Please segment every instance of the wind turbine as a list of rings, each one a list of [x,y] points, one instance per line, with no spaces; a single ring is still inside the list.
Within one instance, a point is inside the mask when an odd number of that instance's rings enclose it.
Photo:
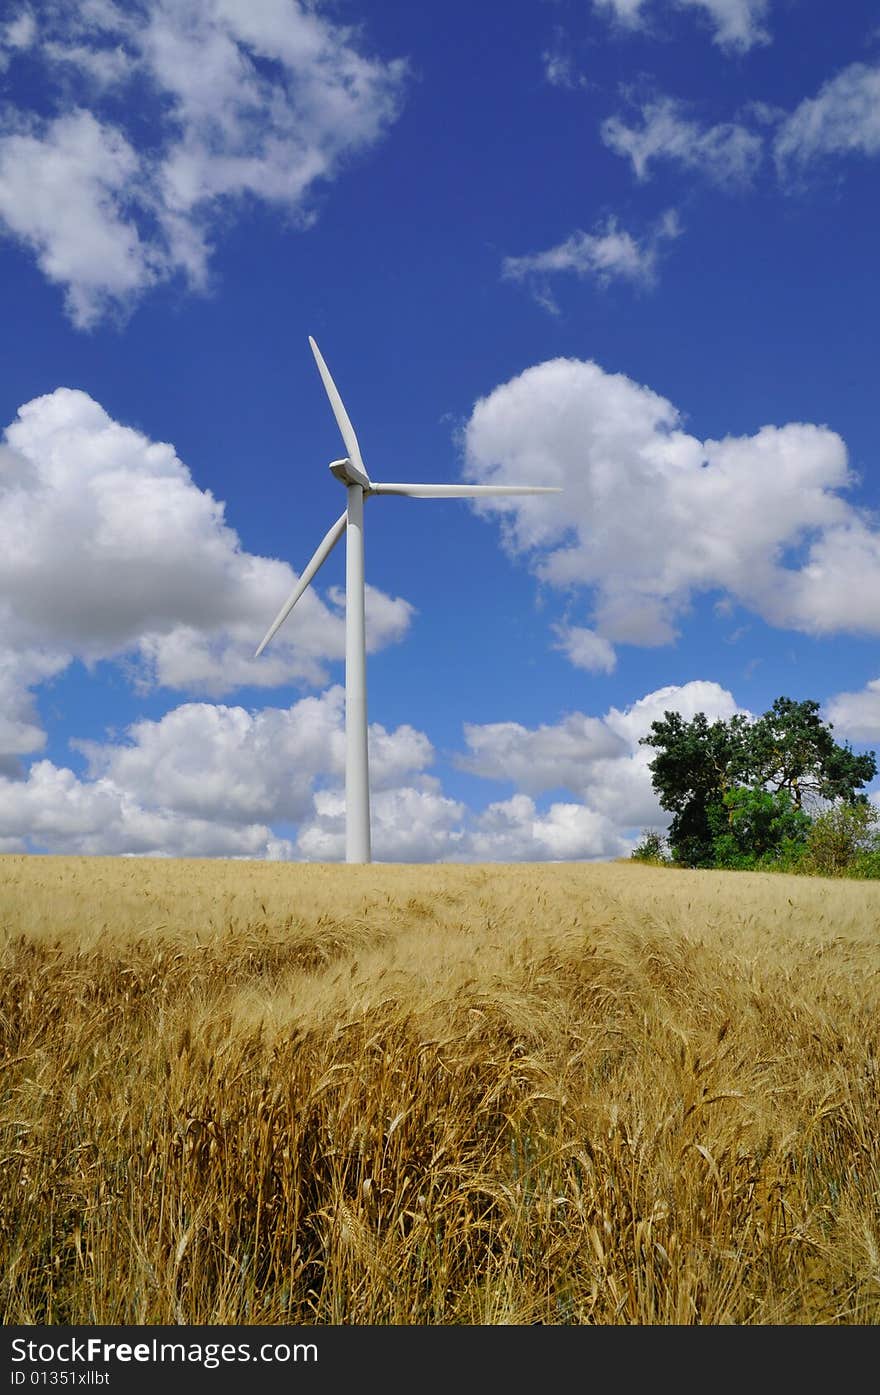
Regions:
[[[363,510],[365,498],[376,495],[396,495],[426,499],[480,497],[561,492],[558,488],[516,485],[497,485],[380,483],[370,479],[364,465],[356,435],[333,379],[314,339],[309,335],[309,342],[348,455],[329,464],[330,471],[347,489],[347,508],[329,529],[256,650],[257,659],[297,603],[340,538],[346,532],[346,643],[345,647],[346,813],[346,861],[350,863],[370,863],[371,857],[366,671]]]

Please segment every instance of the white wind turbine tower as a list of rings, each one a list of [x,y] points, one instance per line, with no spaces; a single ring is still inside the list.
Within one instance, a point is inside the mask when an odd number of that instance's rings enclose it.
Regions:
[[[459,485],[392,483],[379,483],[370,479],[364,466],[356,435],[336,387],[313,337],[309,341],[348,455],[331,463],[329,469],[347,488],[347,507],[324,537],[256,651],[257,658],[280,627],[340,538],[346,531],[346,646],[345,650],[346,808],[346,862],[369,863],[371,859],[365,628],[363,507],[366,496],[393,495],[427,499],[480,497],[561,492],[558,488],[516,485]]]

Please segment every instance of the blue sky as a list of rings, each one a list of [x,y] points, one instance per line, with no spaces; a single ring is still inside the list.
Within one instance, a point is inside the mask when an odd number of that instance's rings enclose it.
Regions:
[[[326,465],[344,451],[307,342],[314,334],[342,394],[374,479],[550,483],[563,493],[497,505],[377,498],[367,505],[368,667],[374,858],[391,861],[592,859],[625,855],[644,827],[664,826],[639,739],[665,710],[762,713],[778,695],[818,699],[837,736],[859,750],[880,748],[880,543],[876,367],[880,16],[867,0],[831,8],[814,0],[514,0],[506,5],[204,0],[75,3],[7,5],[0,23],[0,256],[4,309],[0,339],[0,850],[338,860],[343,854],[344,547],[339,547],[260,660],[252,652],[345,499]]]

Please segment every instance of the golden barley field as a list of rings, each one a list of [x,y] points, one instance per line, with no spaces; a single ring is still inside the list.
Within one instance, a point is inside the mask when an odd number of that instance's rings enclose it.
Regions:
[[[12,855],[0,858],[2,925],[0,1261],[3,1324],[874,1324],[880,1314],[880,883],[613,864],[347,866]]]

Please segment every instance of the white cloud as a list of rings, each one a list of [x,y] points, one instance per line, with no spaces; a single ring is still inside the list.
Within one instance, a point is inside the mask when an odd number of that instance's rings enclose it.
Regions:
[[[575,712],[555,725],[530,730],[515,722],[476,725],[465,723],[464,734],[469,754],[460,758],[459,765],[469,772],[483,777],[512,783],[516,789],[531,795],[563,788],[581,794],[589,786],[589,771],[598,760],[618,759],[625,754],[625,742],[600,719]]]
[[[267,626],[296,582],[288,563],[247,553],[225,520],[223,504],[198,486],[170,444],[151,441],[141,433],[116,422],[85,392],[62,388],[23,405],[0,447],[0,603],[0,683],[5,701],[0,756],[38,749],[41,741],[27,690],[78,657],[88,664],[107,658],[133,662],[137,682],[220,696],[244,685],[269,687],[292,682],[316,685],[326,681],[326,663],[344,657],[344,615],[338,594],[328,606],[311,587],[259,662],[252,655]],[[406,601],[367,588],[368,644],[373,651],[403,637],[413,611]]]
[[[32,690],[58,674],[67,666],[69,656],[46,649],[12,649],[0,646],[0,772],[15,773],[19,770],[19,758],[44,748],[46,741],[46,735],[39,723],[39,719]]]
[[[573,666],[592,672],[612,672],[616,666],[616,656],[613,646],[603,637],[587,627],[562,624],[555,626],[558,642],[555,647],[564,652]]]
[[[828,719],[845,739],[852,741],[867,742],[880,740],[880,678],[868,682],[861,691],[841,692],[831,697],[825,705]]]
[[[720,186],[736,187],[746,185],[753,179],[763,158],[764,138],[737,122],[727,122],[705,127],[686,117],[681,103],[671,98],[659,98],[641,105],[641,126],[628,125],[620,116],[606,118],[601,127],[601,139],[612,151],[630,160],[636,177],[641,180],[648,179],[651,165],[659,161],[671,162],[698,172]]]
[[[677,7],[703,11],[713,30],[713,40],[718,46],[744,53],[755,46],[769,43],[770,37],[762,23],[768,8],[768,0],[676,0]]]
[[[880,150],[880,67],[855,63],[824,84],[816,97],[803,101],[781,124],[776,136],[774,150],[778,166],[783,174],[795,167],[802,168],[809,162],[825,156],[847,154],[877,155]]]
[[[0,839],[13,838],[58,852],[194,856],[296,857],[311,845],[307,836],[301,849],[272,830],[275,823],[310,825],[316,810],[343,799],[337,788],[344,768],[344,691],[337,685],[317,697],[304,699],[289,708],[250,712],[242,708],[190,702],[172,710],[158,721],[143,720],[130,725],[124,743],[72,742],[87,759],[85,779],[44,759],[33,763],[26,779],[0,778]],[[428,737],[407,725],[390,732],[375,723],[370,729],[371,775],[379,810],[390,808],[385,822],[394,827],[400,848],[419,847],[418,799],[405,797],[399,782],[414,778],[424,781],[426,799],[431,781],[421,773],[434,757]]]
[[[572,803],[555,803],[543,814],[538,811],[532,799],[524,795],[516,795],[510,799],[490,805],[477,821],[469,842],[467,861],[584,860],[622,856],[630,847],[606,818],[585,806]]]
[[[25,778],[0,772],[0,851],[45,850],[58,853],[236,857],[336,861],[345,856],[344,693],[338,686],[286,708],[256,710],[203,703],[185,703],[160,718],[132,723],[122,741],[72,741],[87,763],[83,776],[47,760],[35,760]],[[713,682],[693,682],[657,690],[622,711],[612,707],[601,719],[574,712],[556,724],[530,729],[514,723],[466,726],[462,767],[487,779],[513,785],[514,794],[477,812],[447,794],[427,770],[435,756],[428,736],[406,725],[390,731],[375,723],[370,727],[373,857],[385,862],[564,860],[624,856],[634,841],[633,829],[667,824],[654,796],[647,767],[651,754],[638,740],[666,710],[729,717],[737,708],[732,696]],[[539,808],[539,795],[571,794]]]
[[[513,785],[519,795],[535,796],[565,790],[576,796],[593,821],[574,820],[578,828],[604,829],[603,837],[621,839],[627,829],[666,825],[668,817],[660,808],[652,787],[648,766],[655,752],[638,744],[655,720],[661,720],[666,711],[676,711],[688,720],[701,710],[712,720],[729,718],[739,709],[730,693],[715,683],[699,680],[679,686],[671,685],[654,691],[623,710],[611,707],[602,719],[572,712],[556,724],[529,729],[517,723],[466,724],[464,732],[468,752],[457,763],[471,774]],[[557,809],[571,810],[569,805],[556,805]],[[509,806],[526,810],[523,804]]]
[[[675,8],[697,10],[709,24],[713,32],[713,42],[722,48],[745,53],[756,45],[769,43],[769,35],[762,23],[768,8],[768,0],[673,0]],[[649,0],[594,0],[595,8],[608,14],[622,27],[632,30],[644,28],[648,22],[648,14],[654,15]]]
[[[33,14],[27,9],[23,9],[16,17],[6,23],[0,31],[0,55],[6,50],[27,50],[33,42],[36,34],[36,25]],[[0,56],[0,68],[2,68],[4,59]]]
[[[265,709],[251,713],[243,708],[192,702],[175,708],[158,721],[142,720],[131,725],[125,745],[78,742],[73,744],[87,756],[89,778],[109,780],[148,807],[170,807],[178,813],[238,822],[299,821],[311,812],[315,780],[341,780],[344,769],[344,689],[336,684],[319,696],[302,699],[288,709]],[[371,782],[379,790],[431,764],[434,752],[426,736],[407,725],[390,732],[375,723],[369,730]]]
[[[355,30],[334,23],[300,0],[274,0],[245,6],[236,0],[148,0],[136,7],[99,3],[60,7],[48,0],[39,0],[6,28],[4,54],[10,70],[20,49],[45,67],[45,92],[64,92],[65,107],[49,115],[10,106],[0,130],[0,222],[33,253],[47,278],[64,288],[67,310],[77,327],[89,328],[110,311],[125,312],[148,287],[179,273],[196,290],[207,286],[211,235],[224,209],[256,197],[306,224],[314,217],[313,195],[318,184],[337,177],[348,158],[378,141],[398,114],[406,75],[405,63],[367,58]],[[124,128],[118,124],[127,97],[130,119]]]
[[[218,696],[243,686],[274,687],[292,680],[316,685],[325,679],[327,661],[344,659],[344,592],[333,585],[326,593],[331,609],[314,594],[307,591],[259,661],[254,662],[254,633],[261,635],[293,587],[295,575],[285,564],[264,558],[244,556],[241,569],[243,615],[230,614],[220,625],[207,628],[178,623],[163,632],[145,631],[137,643],[140,665],[134,676],[139,687],[161,686]],[[414,608],[401,598],[393,598],[367,584],[365,590],[367,651],[372,653],[401,640],[408,630]],[[256,623],[258,608],[263,619]]]
[[[542,52],[541,56],[546,80],[551,86],[567,90],[583,89],[589,85],[585,76],[576,70],[566,34],[561,27],[556,27],[552,46]]]
[[[419,786],[404,786],[379,791],[371,797],[371,840],[373,860],[387,862],[432,862],[455,858],[464,845],[465,837],[462,827],[466,814],[465,805],[442,794],[438,781],[424,776]],[[345,856],[345,800],[342,791],[318,791],[315,797],[314,818],[300,829],[296,845],[300,856],[312,861],[338,861]]]
[[[89,328],[112,304],[123,305],[155,281],[162,270],[162,257],[142,240],[128,210],[139,182],[138,157],[121,132],[97,121],[89,112],[78,110],[45,124],[40,134],[34,121],[22,129],[0,136],[0,222],[31,250],[46,278],[65,287],[65,302],[72,321],[80,328]]]
[[[770,587],[770,577],[755,577],[756,586],[761,589],[761,613],[775,625],[794,628],[813,635],[824,635],[843,632],[870,635],[880,631],[880,534],[854,508],[830,518],[826,527],[815,532],[809,544],[803,565],[795,569],[777,568]]]
[[[644,22],[644,9],[649,0],[593,0],[594,8],[605,13],[619,24],[626,28],[633,29],[640,27]]]
[[[173,809],[177,814],[234,823],[277,820],[297,821],[310,811],[313,782],[319,775],[340,776],[344,758],[344,733],[342,723],[343,690],[334,687],[319,698],[306,698],[289,709],[267,709],[253,714],[240,707],[194,703],[178,706],[157,721],[142,720],[129,727],[126,744],[118,745],[86,741],[73,743],[87,758],[89,779],[110,781],[145,807]]]
[[[604,10],[607,16],[626,29],[638,29],[644,24],[644,9],[649,0],[592,0],[595,10]]]
[[[698,172],[720,186],[732,189],[750,184],[761,168],[766,148],[772,149],[780,181],[789,182],[823,159],[848,155],[875,156],[880,152],[880,66],[855,62],[824,84],[816,96],[803,101],[792,112],[755,102],[742,109],[750,124],[740,120],[705,126],[687,116],[682,102],[662,96],[641,105],[639,123],[629,123],[618,115],[607,118],[601,125],[602,140],[614,152],[630,160],[637,179],[646,180],[658,162],[665,161]],[[775,125],[775,134],[766,134]]]
[[[740,707],[728,690],[710,680],[693,680],[681,685],[667,685],[642,697],[623,710],[612,707],[603,720],[610,730],[636,750],[638,741],[649,731],[652,723],[663,718],[666,711],[675,711],[688,721],[702,711],[710,721],[727,720],[737,713],[747,713],[747,709]]]
[[[678,411],[669,401],[623,375],[607,373],[594,363],[560,358],[532,367],[477,402],[464,434],[469,477],[489,482],[520,478],[563,488],[560,495],[479,503],[479,512],[500,517],[505,544],[512,552],[529,554],[541,579],[560,588],[587,591],[593,606],[588,628],[609,643],[662,644],[675,638],[677,623],[698,593],[720,591],[775,625],[813,633],[880,633],[880,535],[843,494],[851,482],[843,440],[828,427],[804,423],[762,427],[750,436],[701,441],[685,432]]]
[[[573,90],[587,86],[587,79],[581,74],[577,73],[570,55],[557,51],[545,51],[542,55],[545,79],[552,86],[569,90]]]
[[[651,783],[649,764],[656,754],[653,748],[639,745],[640,738],[648,734],[652,721],[661,720],[667,711],[676,711],[686,720],[690,720],[699,712],[704,712],[709,720],[727,720],[737,712],[752,715],[736,703],[731,693],[716,683],[704,680],[694,680],[681,685],[669,685],[645,696],[622,710],[612,707],[603,720],[610,731],[628,743],[628,753],[619,759],[599,762],[590,771],[590,781],[583,793],[589,804],[621,828],[667,828],[670,815],[661,809]]]
[[[285,848],[266,825],[229,825],[221,819],[187,817],[165,809],[145,809],[110,781],[80,782],[73,772],[43,759],[33,764],[25,781],[0,780],[0,839],[14,839],[20,848],[27,838],[36,846],[44,845],[57,853],[248,857],[269,857]]]
[[[537,299],[554,313],[557,307],[549,288],[549,276],[569,272],[581,279],[592,278],[603,286],[615,279],[627,280],[643,286],[651,286],[655,279],[657,260],[662,244],[679,236],[682,231],[676,213],[669,209],[641,242],[620,227],[616,218],[611,215],[591,233],[577,231],[559,244],[542,252],[504,259],[502,273],[506,279],[523,281],[530,285]]]
[[[579,803],[554,803],[543,813],[529,796],[519,794],[474,813],[462,803],[443,795],[437,782],[425,777],[420,785],[379,792],[371,801],[372,859],[379,862],[498,862],[594,859],[625,855],[632,845],[606,817]],[[340,791],[319,791],[315,797],[315,818],[301,828],[297,841],[297,855],[312,861],[338,861],[344,856],[345,838],[344,797]]]

